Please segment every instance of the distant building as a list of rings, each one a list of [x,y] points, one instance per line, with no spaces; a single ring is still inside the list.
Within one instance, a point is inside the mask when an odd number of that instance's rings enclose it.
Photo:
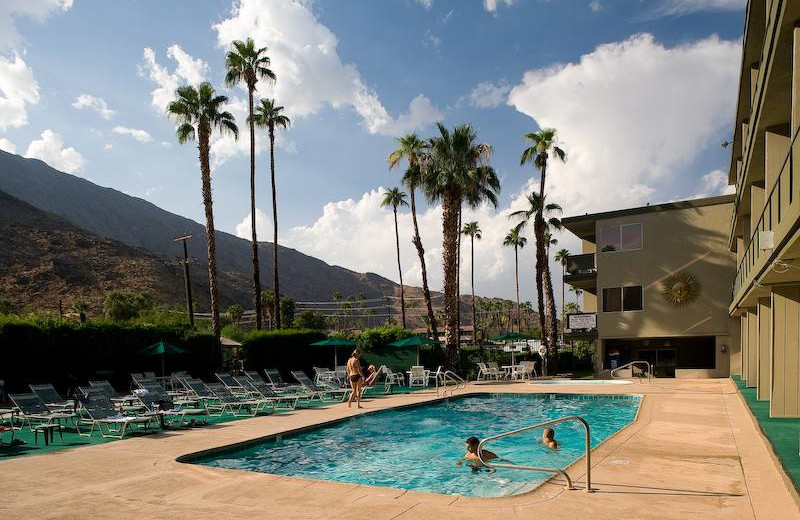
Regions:
[[[599,373],[638,359],[650,362],[657,377],[716,377],[729,375],[729,355],[732,342],[728,309],[731,299],[730,285],[735,273],[734,258],[728,248],[728,232],[732,216],[734,196],[730,195],[641,207],[580,216],[562,219],[564,226],[582,240],[583,254],[570,256],[567,261],[565,282],[583,290],[583,314],[568,316],[566,339],[590,339],[596,342],[596,369]]]

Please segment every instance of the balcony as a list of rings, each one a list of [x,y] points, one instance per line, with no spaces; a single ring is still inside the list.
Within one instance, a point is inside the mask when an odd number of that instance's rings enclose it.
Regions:
[[[597,273],[594,253],[587,253],[589,254],[568,255],[565,268],[564,282],[574,287],[586,290],[593,289],[596,285],[596,281]]]

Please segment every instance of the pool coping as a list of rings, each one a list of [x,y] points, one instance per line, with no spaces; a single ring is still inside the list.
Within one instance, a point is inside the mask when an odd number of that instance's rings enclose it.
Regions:
[[[541,490],[546,486],[558,486],[563,491],[568,491],[564,483],[558,482],[560,475],[555,473],[529,489],[520,493],[487,497],[478,497],[448,494],[386,486],[359,484],[337,480],[315,478],[263,472],[254,472],[250,470],[214,467],[199,464],[197,460],[218,454],[243,450],[256,444],[277,440],[284,436],[289,436],[338,424],[356,419],[362,416],[383,412],[428,406],[456,398],[509,394],[520,395],[573,395],[616,398],[625,397],[639,397],[639,403],[634,419],[591,449],[593,467],[598,463],[595,454],[602,448],[640,422],[642,412],[646,402],[652,411],[651,399],[647,395],[638,393],[616,393],[612,394],[592,393],[582,393],[577,390],[553,392],[522,392],[506,391],[506,387],[501,391],[468,390],[456,395],[436,397],[422,402],[407,403],[385,408],[367,410],[357,415],[341,417],[248,439],[188,453],[175,457],[174,462],[192,465],[201,465],[211,471],[217,471],[242,473],[256,473],[270,477],[297,479],[301,481],[347,485],[355,485],[429,496],[452,498],[454,504],[464,501],[477,501],[481,502],[503,500],[507,505],[509,501],[526,498],[525,503],[529,503],[529,499],[550,499],[554,494],[551,489]],[[561,469],[569,475],[573,482],[573,487],[570,491],[582,490],[577,484],[586,477],[585,469],[585,455],[581,455],[569,465]],[[640,423],[640,429],[645,425]]]

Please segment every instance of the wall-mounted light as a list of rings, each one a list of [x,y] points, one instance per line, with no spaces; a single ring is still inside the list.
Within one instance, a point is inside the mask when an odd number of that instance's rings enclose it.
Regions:
[[[726,344],[722,344],[720,349],[723,354],[727,353],[727,346]]]

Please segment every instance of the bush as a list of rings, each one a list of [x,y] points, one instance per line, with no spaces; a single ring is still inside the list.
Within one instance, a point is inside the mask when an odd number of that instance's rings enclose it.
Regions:
[[[230,319],[233,325],[237,326],[240,324],[243,314],[244,310],[242,306],[238,304],[234,304],[229,306],[226,312],[227,315]]]
[[[306,310],[295,316],[293,325],[299,329],[309,329],[322,330],[326,328],[327,324],[326,317],[320,313],[314,311]]]
[[[105,317],[118,321],[130,320],[139,316],[142,311],[152,309],[153,305],[153,298],[149,293],[143,292],[121,291],[111,291],[107,296],[104,302],[104,313]]]
[[[310,344],[322,340],[327,337],[323,331],[307,329],[282,329],[266,331],[254,331],[246,335],[242,344],[242,350],[246,366],[254,370],[278,367],[285,371],[287,376],[289,370],[302,370],[313,375],[313,366],[331,366],[333,359],[333,347],[311,347]]]
[[[227,325],[221,329],[221,336],[231,339],[238,342],[242,342],[245,338],[246,334],[239,326],[235,325]]]

